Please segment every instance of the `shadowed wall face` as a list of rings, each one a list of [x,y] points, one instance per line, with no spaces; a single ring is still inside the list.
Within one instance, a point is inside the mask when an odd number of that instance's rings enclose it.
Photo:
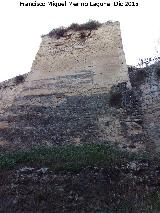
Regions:
[[[154,147],[159,153],[160,149],[160,77],[159,73],[160,67],[160,62],[159,62],[145,68],[139,69],[134,69],[130,71],[130,77],[131,83],[133,88],[140,91],[141,95],[140,100],[141,98],[141,105],[143,117],[143,123],[144,129],[146,132],[148,136],[149,146],[149,150],[152,151],[152,147],[149,145],[154,146]]]

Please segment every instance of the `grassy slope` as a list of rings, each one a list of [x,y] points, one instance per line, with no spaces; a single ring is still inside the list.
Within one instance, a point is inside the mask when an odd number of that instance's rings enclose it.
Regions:
[[[109,180],[105,175],[101,173],[101,168],[103,168],[111,178],[111,187],[116,193],[117,199],[119,199],[118,194],[119,192],[121,195],[120,202],[115,207],[111,206],[105,208],[101,208],[101,203],[97,212],[110,212],[111,208],[115,212],[137,213],[142,212],[152,212],[156,213],[160,212],[160,197],[159,182],[156,182],[154,190],[150,192],[146,187],[150,187],[150,183],[152,184],[155,172],[160,168],[160,162],[159,157],[150,157],[149,155],[142,153],[141,155],[131,154],[117,150],[111,146],[101,145],[85,145],[77,147],[72,146],[48,148],[42,147],[26,151],[19,151],[12,153],[0,154],[0,173],[4,173],[6,170],[15,172],[15,168],[26,166],[30,166],[39,168],[46,167],[55,173],[59,171],[68,172],[74,172],[73,177],[68,178],[71,182],[76,177],[74,173],[79,173],[83,181],[88,181],[86,187],[92,194],[92,188],[89,188],[90,181],[87,177],[91,175],[96,178],[100,177],[100,181],[93,183],[93,192],[95,187],[101,187],[100,191],[99,193],[103,192],[103,179],[105,178],[105,182]],[[34,194],[38,197],[44,189],[43,196],[44,200],[49,195],[45,195],[47,186],[52,189],[53,185],[49,183],[52,179],[52,175],[48,180],[48,184]],[[149,166],[143,170],[143,165],[138,169],[128,168],[128,165],[136,162],[139,165],[147,162]],[[87,176],[80,171],[87,167],[93,168],[93,173],[89,170],[87,170]],[[104,193],[111,193],[109,203],[114,199],[112,191],[110,189]],[[134,200],[138,193],[143,202]],[[59,188],[65,184],[65,180],[60,183]],[[51,197],[55,193],[54,189],[53,192],[49,192]],[[139,186],[140,178],[144,178],[142,182]],[[122,197],[128,196],[127,197],[126,202]],[[118,174],[123,174],[122,181],[120,176]],[[70,207],[76,203],[74,200]],[[78,180],[77,184],[80,184],[81,180]],[[23,186],[20,180],[19,185]],[[95,171],[95,167],[100,172]],[[67,192],[63,192],[65,197]],[[123,190],[126,186],[126,192]],[[57,203],[61,201],[57,199]],[[74,191],[74,186],[73,186],[72,191]],[[100,189],[97,188],[95,192]],[[12,182],[15,179],[11,179]],[[36,189],[36,183],[35,186],[33,185]],[[83,196],[85,197],[86,192]],[[27,179],[30,178],[26,176]],[[117,175],[115,175],[117,171]]]
[[[13,153],[1,154],[0,157],[0,170],[13,168],[16,166],[25,164],[30,165],[46,166],[51,168],[54,170],[78,170],[84,167],[89,166],[101,166],[114,167],[115,165],[119,165],[128,163],[128,161],[145,159],[149,157],[144,154],[141,155],[131,154],[117,150],[111,146],[105,145],[83,145],[81,146],[73,146],[57,147],[51,148],[41,147],[26,151],[17,151]]]

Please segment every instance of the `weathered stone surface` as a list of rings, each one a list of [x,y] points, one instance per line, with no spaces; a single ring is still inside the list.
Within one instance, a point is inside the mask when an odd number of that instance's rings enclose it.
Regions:
[[[134,89],[141,91],[141,98],[140,96],[142,109],[143,119],[143,125],[147,135],[148,135],[148,139],[149,143],[151,143],[155,144],[156,151],[160,151],[160,79],[157,73],[159,69],[160,65],[160,63],[157,63],[142,69],[134,69],[130,70],[129,74],[130,74],[131,83]],[[138,75],[141,77],[138,79],[142,80],[138,82],[135,81],[135,76],[139,76]],[[143,73],[143,77],[142,75],[141,73]]]
[[[0,129],[4,129],[8,128],[8,122],[6,121],[1,121],[0,124]]]
[[[91,31],[86,38],[82,40],[78,32],[69,31],[70,36],[65,36],[58,39],[44,36],[38,52],[31,68],[31,72],[22,77],[15,78],[0,84],[0,135],[1,141],[7,141],[10,148],[29,148],[36,145],[48,145],[46,146],[73,144],[78,145],[85,143],[117,143],[122,148],[135,151],[144,149],[147,142],[152,141],[159,146],[159,78],[157,73],[158,67],[154,66],[144,69],[129,69],[129,77],[123,50],[119,22],[104,24],[96,30]]]
[[[2,142],[0,139],[0,146],[3,146],[8,144],[8,142],[3,140]]]
[[[141,115],[141,110],[137,108],[137,114],[132,110],[133,113],[130,112],[130,108],[133,108],[135,104],[131,96],[128,100],[128,94],[132,94],[134,92],[124,86],[123,87],[119,85],[117,90],[122,93],[122,98],[120,106],[110,106],[110,96],[114,93],[102,93],[82,95],[83,94],[74,95],[58,93],[47,95],[35,95],[19,97],[15,100],[13,105],[7,108],[6,119],[9,124],[8,129],[0,129],[0,134],[3,140],[11,142],[10,147],[28,148],[39,145],[45,145],[49,146],[58,145],[65,145],[72,144],[79,145],[83,143],[107,143],[105,142],[118,143],[120,146],[127,143],[126,148],[130,146],[130,144],[135,143],[135,148],[131,150],[135,150],[137,141],[141,146],[144,150],[144,137],[141,124],[136,123]]]
[[[48,37],[50,36],[44,36],[38,52],[32,66],[31,72],[27,79],[28,81],[39,80],[43,79],[52,78],[56,76],[63,76],[76,75],[83,71],[83,70],[88,72],[91,70],[93,75],[92,82],[92,86],[103,87],[109,87],[117,82],[128,81],[127,67],[123,50],[120,28],[119,22],[115,22],[111,23],[106,23],[104,24],[96,30],[85,32],[90,35],[84,39],[80,39],[80,33],[71,31],[67,33],[71,35],[68,39],[67,35],[59,39]]]

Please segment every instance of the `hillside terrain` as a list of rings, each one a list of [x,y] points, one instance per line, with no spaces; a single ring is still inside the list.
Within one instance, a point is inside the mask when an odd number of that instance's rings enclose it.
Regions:
[[[153,157],[148,154],[130,154],[125,152],[119,151],[113,147],[105,145],[84,145],[80,147],[71,146],[60,148],[41,148],[25,152],[24,151],[1,155],[0,160],[0,165],[1,169],[0,174],[1,179],[0,186],[0,212],[58,212],[95,212],[108,213],[112,212],[125,213],[147,213],[151,212],[156,213],[160,212],[160,160],[159,155]]]

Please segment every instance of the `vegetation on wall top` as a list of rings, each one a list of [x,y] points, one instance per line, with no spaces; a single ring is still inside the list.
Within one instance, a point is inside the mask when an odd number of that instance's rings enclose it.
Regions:
[[[15,77],[15,84],[19,84],[24,82],[25,80],[25,79],[24,75],[19,75]]]
[[[60,37],[64,37],[66,33],[70,30],[77,32],[75,31],[81,31],[88,30],[90,31],[98,29],[102,24],[97,21],[91,20],[89,20],[89,21],[83,24],[72,23],[70,26],[65,28],[66,27],[61,27],[54,29],[48,33],[48,36],[51,37],[56,37],[58,40]]]

